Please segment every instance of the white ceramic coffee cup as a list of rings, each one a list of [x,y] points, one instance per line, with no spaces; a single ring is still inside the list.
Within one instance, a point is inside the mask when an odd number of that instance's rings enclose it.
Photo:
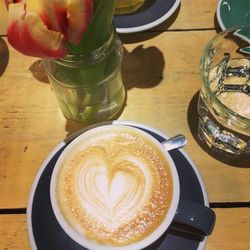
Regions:
[[[143,239],[135,243],[129,245],[123,246],[117,246],[103,245],[97,242],[90,240],[71,227],[62,214],[58,205],[55,191],[56,187],[57,177],[61,166],[67,156],[73,151],[75,147],[79,145],[90,136],[105,127],[120,127],[125,125],[116,125],[114,124],[110,125],[106,125],[97,127],[89,130],[80,135],[71,142],[62,153],[58,159],[54,168],[51,179],[50,192],[51,201],[53,210],[56,218],[58,222],[65,232],[75,241],[82,246],[90,250],[137,250],[142,249],[150,245],[162,236],[169,227],[177,213],[178,217],[177,221],[182,223],[184,221],[185,224],[190,224],[189,222],[190,220],[189,215],[183,217],[183,212],[176,212],[179,204],[180,192],[180,186],[179,179],[176,168],[175,164],[169,154],[169,153],[164,150],[160,142],[159,142],[153,137],[147,133],[139,129],[129,127],[134,130],[143,137],[149,139],[156,147],[159,151],[163,153],[168,163],[169,168],[171,172],[173,185],[172,192],[172,199],[168,210],[164,219],[157,229],[149,235]],[[185,210],[186,205],[181,206],[181,210]],[[202,215],[199,217],[204,217],[204,213],[202,211]],[[188,210],[194,211],[192,207]],[[213,226],[209,225],[209,230]],[[206,207],[205,214],[207,209],[210,210]],[[204,211],[204,209],[200,210]],[[198,228],[199,231],[199,225]]]

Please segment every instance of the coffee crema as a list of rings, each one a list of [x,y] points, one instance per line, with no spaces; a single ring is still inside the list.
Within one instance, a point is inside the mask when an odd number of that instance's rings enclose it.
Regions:
[[[97,129],[93,132],[87,133],[83,140],[74,148],[63,162],[58,173],[56,188],[56,192],[57,202],[64,218],[72,227],[87,238],[98,242],[105,245],[122,246],[138,242],[146,237],[154,231],[163,221],[169,208],[173,194],[173,183],[172,176],[168,161],[162,151],[148,138],[130,127],[120,126],[104,127]]]

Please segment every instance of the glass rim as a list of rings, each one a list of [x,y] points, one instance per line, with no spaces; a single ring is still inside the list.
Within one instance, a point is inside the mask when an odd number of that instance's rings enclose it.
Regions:
[[[250,127],[250,119],[239,114],[235,112],[231,109],[229,108],[218,99],[217,95],[213,92],[209,86],[208,80],[204,73],[206,70],[205,64],[205,60],[204,60],[207,54],[206,52],[209,46],[219,37],[225,35],[223,34],[231,33],[234,31],[241,29],[246,29],[244,28],[250,29],[250,25],[242,25],[244,26],[231,27],[233,28],[226,29],[220,32],[213,37],[208,43],[205,47],[202,53],[200,60],[200,74],[202,78],[202,85],[205,89],[208,94],[212,97],[213,101],[227,113],[232,117],[235,119],[237,119],[241,122],[245,124],[249,127]]]

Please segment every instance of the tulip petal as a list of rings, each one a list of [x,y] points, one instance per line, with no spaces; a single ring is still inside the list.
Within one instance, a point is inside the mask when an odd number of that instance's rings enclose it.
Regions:
[[[10,24],[7,31],[8,39],[11,45],[18,50],[24,54],[31,56],[41,57],[46,58],[56,58],[65,56],[67,54],[67,50],[64,44],[64,37],[61,33],[54,31],[49,30],[43,23],[38,15],[34,13],[25,11],[25,6],[21,2],[16,4],[10,4],[9,7]]]
[[[65,0],[39,0],[41,1],[33,0],[27,0],[27,12],[33,12],[38,14],[48,29],[60,32],[66,36],[67,24],[67,10],[65,2]]]
[[[91,0],[68,0],[67,8],[68,10],[68,28],[67,37],[70,42],[77,44],[80,42],[83,36],[84,32],[86,32],[91,21],[93,14],[93,1]]]
[[[88,27],[93,15],[93,0],[39,0],[41,1],[33,0],[27,0],[27,12],[31,12],[30,11],[38,13],[41,18],[48,29],[54,30],[64,34],[67,40],[73,43],[78,44],[81,40]]]

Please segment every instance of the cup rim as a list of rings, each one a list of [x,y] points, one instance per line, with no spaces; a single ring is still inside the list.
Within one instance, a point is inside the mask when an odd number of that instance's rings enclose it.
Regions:
[[[240,121],[248,126],[250,126],[250,119],[247,118],[235,112],[222,103],[217,97],[211,90],[209,87],[209,85],[207,79],[204,75],[205,69],[206,69],[205,64],[205,62],[204,57],[205,59],[207,53],[206,52],[209,46],[210,47],[218,37],[224,36],[229,33],[233,33],[237,31],[238,30],[245,29],[249,29],[250,31],[250,25],[241,25],[243,26],[239,26],[228,28],[220,32],[213,37],[207,44],[203,50],[200,60],[200,72],[202,80],[202,84],[206,90],[212,98],[217,105],[222,108],[231,116],[240,120]]]
[[[68,236],[69,236],[75,241],[82,246],[90,250],[137,250],[142,249],[148,246],[154,242],[162,236],[166,231],[169,227],[175,215],[178,206],[180,195],[180,186],[178,174],[176,169],[175,164],[170,155],[166,150],[164,150],[160,142],[146,132],[138,128],[128,126],[119,124],[109,124],[91,128],[78,136],[70,142],[59,157],[56,163],[51,176],[50,187],[50,198],[53,212],[59,224]],[[125,127],[132,130],[136,131],[146,137],[150,139],[165,156],[169,164],[169,168],[171,172],[173,182],[173,186],[172,199],[168,210],[164,219],[157,229],[142,240],[139,241],[126,246],[120,246],[102,245],[99,243],[92,240],[87,239],[73,228],[69,224],[63,216],[57,203],[55,188],[56,186],[56,179],[60,168],[60,164],[65,158],[68,153],[83,140],[87,136],[91,133],[93,133],[98,130],[105,128],[106,127]]]

